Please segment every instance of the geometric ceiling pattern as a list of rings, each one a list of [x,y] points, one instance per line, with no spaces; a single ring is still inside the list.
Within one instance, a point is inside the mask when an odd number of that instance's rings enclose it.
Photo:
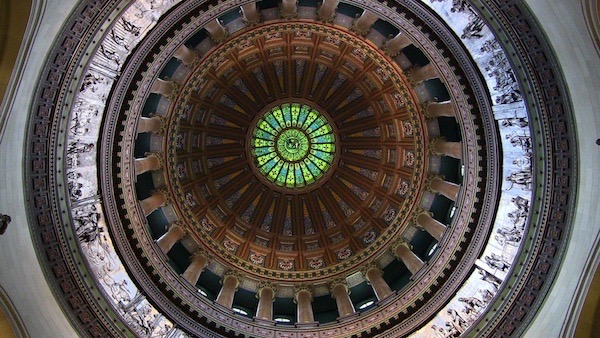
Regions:
[[[572,157],[569,109],[542,39],[519,5],[512,3],[449,1],[395,2],[391,4],[351,1],[314,3],[310,1],[253,3],[138,0],[125,7],[118,0],[99,5],[82,1],[43,75],[29,138],[31,218],[40,224],[38,244],[67,311],[84,331],[93,336],[263,336],[267,337],[374,336],[507,336],[519,333],[550,284],[568,230]],[[538,76],[522,74],[512,67],[525,67]],[[518,35],[508,25],[523,29]],[[554,147],[544,146],[552,136]]]

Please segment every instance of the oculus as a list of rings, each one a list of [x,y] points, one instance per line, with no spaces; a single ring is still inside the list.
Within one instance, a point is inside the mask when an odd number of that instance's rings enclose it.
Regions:
[[[258,171],[270,182],[277,186],[293,189],[306,187],[321,179],[330,169],[334,160],[336,148],[334,132],[326,117],[316,109],[306,104],[293,103],[278,105],[268,110],[264,114],[256,123],[252,132],[251,141],[251,153]]]

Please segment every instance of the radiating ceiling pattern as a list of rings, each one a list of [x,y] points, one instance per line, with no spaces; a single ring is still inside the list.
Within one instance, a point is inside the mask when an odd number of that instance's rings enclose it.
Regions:
[[[401,2],[389,8],[377,3],[280,3],[259,2],[257,6],[227,2],[215,4],[136,1],[123,11],[105,9],[113,24],[89,35],[87,55],[79,61],[85,70],[69,79],[76,90],[60,98],[60,113],[69,118],[68,131],[59,132],[55,160],[51,166],[53,175],[64,176],[63,221],[72,224],[73,237],[64,236],[65,245],[79,250],[94,279],[87,287],[99,287],[106,303],[122,321],[111,324],[100,316],[94,330],[116,336],[128,330],[142,336],[229,335],[295,336],[404,335],[453,337],[473,331],[486,336],[497,331],[511,305],[524,300],[498,298],[508,283],[517,289],[542,287],[541,277],[518,287],[508,279],[532,273],[533,261],[517,269],[514,264],[525,244],[539,247],[546,224],[531,230],[532,214],[550,210],[544,205],[534,205],[534,192],[544,193],[547,165],[541,156],[545,147],[532,141],[532,131],[543,131],[524,103],[522,90],[499,41],[477,11],[466,1]],[[250,319],[261,308],[243,295],[261,294],[265,286],[273,290],[275,317],[290,318],[291,299],[298,301],[298,327]],[[314,320],[302,322],[302,291],[313,297]],[[341,296],[355,303],[357,315],[342,316]],[[237,293],[225,307],[222,294],[233,279]],[[537,273],[550,270],[550,263],[537,264]],[[516,324],[502,326],[507,335],[515,331]],[[375,307],[359,308],[373,299]]]

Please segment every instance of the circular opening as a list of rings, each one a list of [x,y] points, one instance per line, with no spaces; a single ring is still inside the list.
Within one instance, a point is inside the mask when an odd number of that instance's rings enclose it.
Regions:
[[[278,317],[274,318],[274,321],[280,323],[290,323],[293,321],[289,318],[285,317]]]
[[[293,189],[304,188],[320,180],[330,169],[335,158],[336,146],[336,141],[333,128],[325,116],[315,108],[306,104],[296,103],[276,105],[268,110],[264,114],[256,123],[251,135],[251,153],[258,171],[269,181],[278,186]]]
[[[358,308],[360,310],[364,310],[374,305],[375,301],[373,300],[369,300],[359,305]]]

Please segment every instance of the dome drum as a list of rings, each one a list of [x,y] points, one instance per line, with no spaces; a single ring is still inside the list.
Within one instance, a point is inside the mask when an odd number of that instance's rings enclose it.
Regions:
[[[443,0],[386,4],[326,1],[320,6],[286,1],[281,8],[265,2],[238,4],[169,1],[144,12],[145,0],[141,0],[116,15],[111,31],[88,46],[79,63],[86,65],[83,77],[69,77],[66,83],[80,90],[55,113],[68,118],[70,132],[65,142],[56,142],[58,166],[66,168],[66,189],[59,194],[64,221],[73,224],[73,234],[61,252],[81,254],[91,288],[105,291],[107,305],[130,332],[211,336],[238,334],[244,336],[306,333],[329,335],[432,335],[441,323],[451,323],[459,308],[469,309],[467,299],[479,299],[487,305],[475,307],[478,313],[454,328],[463,334],[475,329],[497,330],[499,323],[481,323],[495,301],[503,312],[517,298],[499,301],[496,296],[511,279],[535,207],[534,199],[546,185],[532,162],[541,152],[532,140],[533,130],[544,129],[528,119],[531,113],[512,68],[506,68],[505,76],[484,66],[509,67],[507,57],[486,25],[479,35],[459,35],[449,17],[481,20],[474,8],[464,8]],[[143,312],[157,321],[153,329],[128,318]],[[102,319],[97,329],[113,336],[118,325]],[[94,253],[105,249],[110,264],[102,266]],[[89,120],[96,124],[87,136],[78,132]],[[130,38],[130,46],[115,37]],[[84,189],[79,181],[92,180]]]

